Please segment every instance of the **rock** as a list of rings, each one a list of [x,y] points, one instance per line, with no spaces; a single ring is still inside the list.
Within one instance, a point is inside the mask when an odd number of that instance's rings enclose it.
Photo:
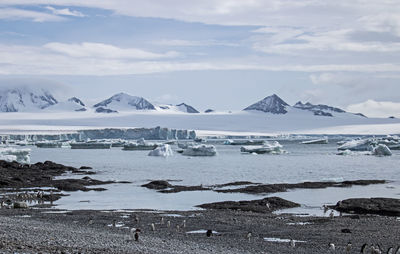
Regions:
[[[146,184],[140,185],[143,187],[145,187],[149,189],[154,189],[158,190],[165,189],[171,186],[171,184],[166,181],[162,180],[155,180],[157,181],[152,181]]]
[[[347,228],[343,229],[340,231],[343,233],[351,233],[351,230]]]
[[[118,113],[118,111],[110,109],[108,109],[101,107],[97,107],[99,108],[96,108],[95,112],[98,113]]]
[[[82,170],[86,170],[93,169],[92,167],[86,166],[82,166],[78,169]]]
[[[338,211],[347,213],[364,214],[375,214],[389,216],[400,216],[400,199],[386,198],[351,198],[353,199],[348,199],[341,201],[336,204],[337,205],[330,207]]]
[[[204,204],[197,206],[206,209],[226,209],[235,210],[248,211],[260,213],[270,213],[276,210],[298,207],[301,205],[278,197],[270,197],[259,200],[245,201],[229,201],[219,202]]]
[[[27,209],[28,207],[27,203],[25,202],[14,202],[13,207],[15,209]]]
[[[285,192],[290,189],[312,189],[334,187],[350,187],[354,185],[363,185],[378,184],[382,184],[386,182],[385,180],[353,180],[355,181],[331,182],[308,182],[289,184],[290,183],[272,184],[260,184],[247,186],[242,188],[228,189],[215,190],[215,191],[225,193],[232,193],[236,192],[240,193],[257,194],[268,193]]]

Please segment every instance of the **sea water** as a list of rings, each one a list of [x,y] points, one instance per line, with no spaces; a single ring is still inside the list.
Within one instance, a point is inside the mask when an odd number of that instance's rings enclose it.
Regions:
[[[240,153],[240,146],[216,145],[218,155],[211,157],[188,157],[177,153],[168,158],[148,156],[148,151],[124,151],[119,148],[100,150],[79,150],[64,148],[58,149],[32,148],[31,159],[33,163],[40,161],[51,160],[58,163],[78,167],[83,165],[92,167],[98,173],[91,177],[102,180],[130,181],[130,184],[113,184],[102,186],[108,190],[100,192],[93,191],[85,192],[68,192],[69,196],[62,198],[55,203],[59,209],[96,209],[100,210],[117,209],[194,210],[195,206],[205,203],[230,200],[246,200],[259,199],[269,196],[278,196],[302,204],[302,207],[283,211],[288,212],[318,214],[322,213],[321,205],[326,204],[333,204],[342,199],[354,197],[389,197],[400,198],[400,151],[393,151],[393,156],[387,157],[380,157],[363,155],[347,156],[336,155],[337,147],[335,141],[322,145],[305,145],[296,140],[280,141],[288,153],[279,155],[257,155]],[[169,180],[172,184],[187,185],[201,185],[205,186],[238,181],[249,181],[259,183],[297,183],[307,181],[332,181],[355,180],[359,179],[383,179],[392,181],[387,184],[364,186],[357,186],[350,188],[304,189],[266,195],[255,195],[236,193],[218,193],[211,191],[196,191],[166,194],[144,188],[140,186],[152,180]],[[84,177],[67,175],[65,177]]]

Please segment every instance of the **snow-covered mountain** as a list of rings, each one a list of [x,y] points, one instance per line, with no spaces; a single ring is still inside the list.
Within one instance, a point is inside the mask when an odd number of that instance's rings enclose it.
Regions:
[[[254,110],[259,111],[276,114],[286,114],[288,111],[289,105],[278,96],[275,94],[272,95],[267,97],[251,105],[244,109],[245,111],[249,111]]]
[[[75,111],[80,112],[87,111],[87,109],[85,105],[81,100],[76,97],[71,97],[73,98],[70,98],[66,101],[61,101],[47,108],[46,109],[46,110],[53,111]]]
[[[41,88],[25,87],[20,87],[16,88],[6,88],[0,90],[0,112],[24,112],[37,111],[48,107],[54,105],[58,103],[57,101],[50,92],[46,90]]]
[[[105,109],[125,111],[134,110],[154,110],[156,109],[153,104],[152,104],[148,101],[142,97],[132,96],[125,93],[118,93],[107,99],[98,103],[93,106],[95,108],[101,108]]]
[[[160,104],[156,106],[156,109],[159,111],[169,113],[178,113],[176,112],[185,113],[198,113],[200,112],[193,107],[185,103],[181,103],[177,105],[167,104]]]
[[[300,115],[304,115],[300,112],[309,112],[316,116],[320,116],[333,117],[338,116],[349,117],[353,117],[355,116],[360,117],[365,117],[364,115],[360,114],[349,113],[339,108],[321,104],[315,105],[308,102],[307,103],[297,102],[295,105],[291,106],[275,94],[273,94],[254,104],[244,109],[246,111],[260,111],[268,113],[277,114],[285,114],[290,113],[291,115],[295,114]]]
[[[184,103],[182,103],[175,106],[180,110],[180,111],[188,113],[198,113],[200,112],[193,107]]]
[[[304,110],[307,110],[312,112],[316,115],[330,116],[334,116],[332,114],[333,112],[340,113],[346,113],[346,111],[342,110],[342,109],[326,105],[321,104],[315,105],[308,102],[304,104],[300,101],[299,101],[292,107]]]
[[[293,107],[298,109],[310,111],[314,113],[314,115],[325,116],[329,116],[331,117],[338,113],[338,114],[347,113],[346,111],[339,108],[321,104],[315,105],[308,102],[303,104],[300,100]],[[365,117],[366,116],[360,113],[355,113],[354,115]]]

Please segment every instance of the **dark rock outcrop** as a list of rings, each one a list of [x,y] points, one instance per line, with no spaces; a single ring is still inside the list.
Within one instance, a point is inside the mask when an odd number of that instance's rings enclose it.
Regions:
[[[348,199],[340,201],[334,206],[330,207],[338,211],[347,213],[364,214],[375,214],[389,216],[400,216],[400,199],[386,198],[351,198],[353,199]]]
[[[230,189],[215,190],[215,191],[225,193],[238,193],[259,194],[285,192],[289,189],[312,189],[334,187],[350,187],[354,185],[363,185],[378,184],[382,184],[386,182],[385,180],[353,180],[355,181],[332,182],[308,182],[289,184],[291,183],[271,184],[262,184],[247,186],[242,188]]]
[[[185,191],[193,191],[212,190],[209,188],[203,187],[202,185],[196,186],[191,186],[173,185],[168,182],[169,181],[161,180],[155,180],[157,181],[152,181],[146,184],[142,185],[142,187],[146,187],[146,188],[158,190],[158,192],[165,193],[175,193]]]
[[[301,205],[278,197],[270,197],[259,200],[243,201],[228,201],[212,203],[204,204],[197,206],[206,209],[224,209],[235,210],[248,211],[260,213],[270,213],[276,210],[298,207]]]
[[[251,105],[244,109],[246,111],[254,110],[268,113],[279,114],[285,114],[289,111],[287,111],[287,107],[291,107],[289,105],[278,96],[275,94],[272,95],[267,97]]]
[[[118,111],[105,108],[101,107],[97,107],[99,108],[96,108],[95,112],[98,113],[118,113]]]
[[[85,177],[81,179],[59,179],[55,180],[54,178],[68,172],[75,174],[82,174],[86,172],[89,174],[93,174],[93,172],[62,165],[50,161],[46,161],[43,163],[39,162],[34,164],[22,164],[15,162],[0,161],[0,188],[30,188],[53,187],[59,190],[70,191],[75,191],[79,190],[83,191],[96,190],[106,190],[103,188],[87,188],[87,186],[91,186],[115,183],[114,181],[103,181],[92,179],[88,177]]]

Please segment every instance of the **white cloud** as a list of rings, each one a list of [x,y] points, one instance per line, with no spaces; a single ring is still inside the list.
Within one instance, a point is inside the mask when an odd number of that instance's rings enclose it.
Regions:
[[[159,40],[154,42],[154,44],[158,45],[169,46],[191,47],[214,46],[228,46],[235,47],[239,45],[236,43],[227,42],[212,40],[196,41],[190,40],[172,39],[174,40],[168,39],[162,39],[164,40]]]
[[[327,1],[305,0],[208,0],[197,1],[177,0],[169,0],[167,4],[164,0],[149,0],[145,1],[137,0],[104,0],[100,1],[96,0],[18,0],[2,0],[0,4],[4,6],[13,5],[33,5],[37,4],[46,5],[89,7],[110,10],[118,14],[131,16],[164,18],[181,20],[189,22],[199,22],[211,24],[234,25],[257,25],[264,26],[268,25],[295,26],[328,26],[335,26],[339,23],[355,24],[360,17],[372,15],[378,13],[399,14],[400,7],[397,0],[384,0],[380,1],[372,0],[355,0],[351,1],[345,0]]]
[[[254,70],[277,71],[316,72],[370,72],[374,73],[379,72],[400,72],[400,65],[392,64],[365,64],[353,65],[349,64],[327,65],[294,65],[262,64],[241,58],[237,58],[216,60],[190,61],[179,59],[175,59],[165,58],[172,56],[168,53],[162,54],[157,54],[150,52],[133,49],[123,49],[115,46],[95,43],[79,44],[50,43],[41,47],[14,45],[0,45],[0,74],[7,75],[18,74],[49,75],[114,75],[137,74],[178,71],[201,70]]]
[[[400,117],[400,102],[382,101],[368,100],[366,101],[358,104],[354,104],[350,105],[346,108],[347,111],[352,112],[359,112],[365,114],[366,116],[373,117],[387,117],[391,116]]]
[[[372,41],[356,42],[350,40],[350,34],[356,31],[349,29],[327,31],[327,32],[311,32],[306,33],[297,29],[284,29],[281,31],[278,29],[259,29],[255,32],[266,32],[268,35],[264,37],[256,36],[256,41],[253,46],[254,49],[265,53],[275,54],[296,55],[303,55],[316,54],[316,52],[336,51],[369,53],[374,52],[385,53],[400,52],[400,43],[396,42],[386,42]]]
[[[15,20],[27,19],[31,20],[35,22],[58,21],[61,21],[66,20],[62,17],[55,15],[41,12],[29,10],[20,9],[12,8],[0,8],[0,19]]]
[[[179,56],[179,52],[171,51],[159,54],[135,48],[120,48],[113,45],[98,43],[84,42],[80,44],[71,44],[52,42],[54,43],[46,43],[43,47],[57,53],[60,53],[72,57],[100,58],[117,59],[152,59],[167,58],[171,58]]]
[[[68,8],[61,9],[57,9],[53,7],[49,6],[46,6],[46,9],[50,10],[53,14],[58,15],[72,16],[79,17],[85,17],[85,15],[84,14],[80,12],[75,10],[71,10]]]

